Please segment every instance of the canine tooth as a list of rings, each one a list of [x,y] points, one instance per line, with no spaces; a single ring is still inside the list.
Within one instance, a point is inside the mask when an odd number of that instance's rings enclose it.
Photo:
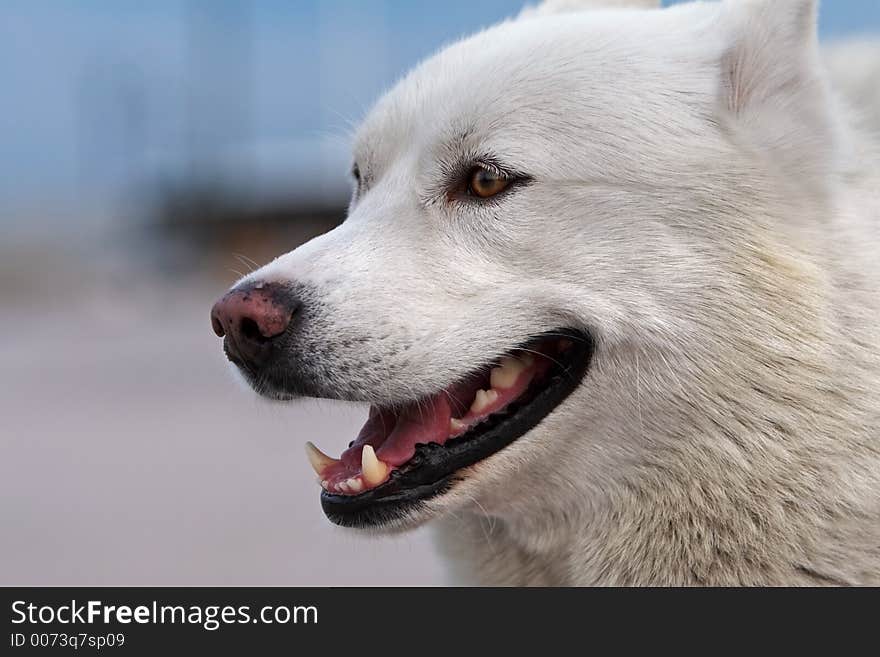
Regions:
[[[533,357],[526,353],[521,361],[510,357],[506,357],[502,359],[500,367],[493,368],[490,374],[490,383],[493,388],[504,389],[512,387],[518,378],[521,372],[533,363]]]
[[[494,390],[478,390],[475,396],[475,398],[470,409],[472,413],[477,414],[481,413],[498,399],[498,393]]]
[[[450,418],[450,432],[457,433],[463,430],[467,425],[458,418]]]
[[[311,442],[307,442],[305,445],[306,455],[312,467],[318,475],[320,477],[325,468],[339,461],[328,456],[320,450]]]
[[[363,483],[371,487],[379,485],[386,479],[390,467],[376,456],[374,448],[367,443],[363,448],[362,453],[362,468]]]
[[[342,481],[335,484],[336,491],[338,492],[349,492],[348,484],[347,481]]]
[[[357,493],[363,491],[363,482],[360,478],[352,477],[347,480],[346,483],[351,492]]]

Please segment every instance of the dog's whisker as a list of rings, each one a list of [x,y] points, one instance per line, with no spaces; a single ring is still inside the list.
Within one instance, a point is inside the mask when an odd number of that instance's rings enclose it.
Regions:
[[[227,268],[228,271],[235,274],[240,278],[244,278],[245,274],[233,268]]]
[[[233,253],[232,255],[247,267],[251,268],[250,269],[249,273],[253,273],[253,272],[260,268],[260,264],[248,257],[243,254],[237,253]]]
[[[585,337],[572,333],[562,333],[549,332],[541,334],[550,337],[558,337],[564,339],[568,339],[574,342],[579,342],[587,344],[591,344],[591,340]]]
[[[526,352],[542,358],[549,361],[558,366],[564,370],[566,369],[563,363],[549,355],[539,351],[527,348],[518,348],[518,351]]]

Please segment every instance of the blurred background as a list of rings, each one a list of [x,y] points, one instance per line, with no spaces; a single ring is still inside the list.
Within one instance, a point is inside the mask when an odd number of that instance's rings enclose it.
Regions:
[[[0,584],[144,584],[410,585],[443,583],[444,571],[424,530],[398,538],[363,539],[329,525],[320,510],[317,485],[301,450],[308,439],[331,453],[340,453],[367,415],[361,406],[314,401],[285,407],[263,403],[234,383],[207,318],[211,302],[241,274],[340,222],[348,199],[348,132],[373,101],[405,71],[441,45],[518,12],[521,0],[447,0],[435,4],[400,0],[152,0],[3,0],[0,7],[0,500]],[[821,35],[832,40],[880,31],[879,0],[825,0]]]

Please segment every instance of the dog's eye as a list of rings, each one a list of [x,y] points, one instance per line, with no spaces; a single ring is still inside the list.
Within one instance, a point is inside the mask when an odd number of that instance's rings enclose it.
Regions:
[[[352,167],[351,174],[357,183],[360,183],[361,179],[361,175],[359,167],[356,163]]]
[[[502,192],[511,184],[511,179],[483,167],[475,167],[469,175],[468,192],[474,196],[481,198],[490,198]]]

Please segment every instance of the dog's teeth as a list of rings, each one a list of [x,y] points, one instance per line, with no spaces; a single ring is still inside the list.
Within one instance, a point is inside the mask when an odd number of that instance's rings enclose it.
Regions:
[[[458,433],[466,428],[466,424],[457,418],[450,418],[450,431],[453,433]]]
[[[339,461],[330,457],[317,448],[312,442],[307,442],[305,445],[306,454],[311,465],[319,477],[321,477],[323,471],[329,466]]]
[[[329,482],[326,480],[321,480],[320,483],[321,487],[325,490],[329,490]]]
[[[349,489],[347,481],[342,481],[335,484],[336,491],[338,492],[342,492],[344,493],[349,492]]]
[[[390,469],[388,465],[382,461],[378,459],[372,446],[368,444],[363,446],[362,455],[362,461],[361,465],[363,482],[370,487],[374,487],[384,482]]]
[[[492,369],[490,376],[490,381],[492,388],[503,389],[511,388],[515,383],[522,372],[533,363],[533,357],[529,354],[525,354],[520,360],[509,357],[504,357],[501,362],[501,366]]]
[[[483,412],[498,399],[498,393],[494,390],[478,390],[476,393],[475,398],[470,409],[471,412],[475,414],[479,414]]]
[[[352,477],[347,480],[346,483],[348,487],[351,492],[356,493],[363,491],[363,482],[360,478]]]

